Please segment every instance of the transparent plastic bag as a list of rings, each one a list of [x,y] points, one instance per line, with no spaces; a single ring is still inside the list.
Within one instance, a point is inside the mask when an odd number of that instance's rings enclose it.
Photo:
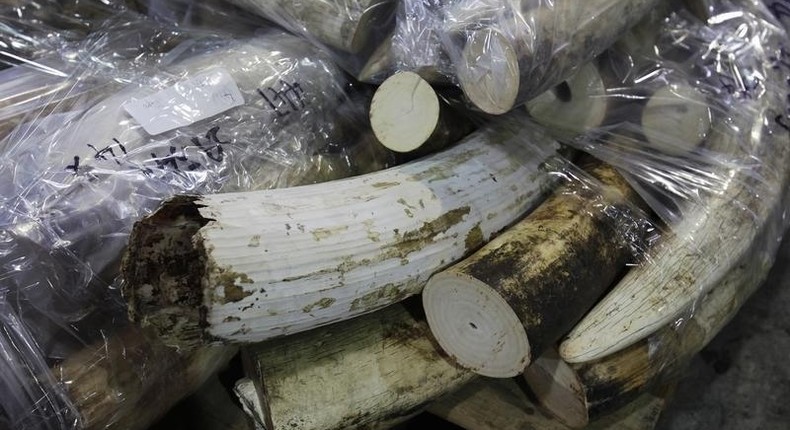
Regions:
[[[451,83],[462,88],[467,106],[496,116],[510,111],[569,77],[579,67],[606,49],[651,10],[667,8],[656,1],[634,2],[605,0],[580,4],[576,2],[464,0],[436,1],[411,0],[402,2],[397,9],[394,28],[368,59],[358,76],[361,80],[379,82],[396,71],[407,70],[417,72],[430,81],[443,84]]]
[[[32,34],[24,40],[36,49],[17,55],[24,60],[3,71],[13,79],[4,82],[8,103],[0,108],[0,117],[9,131],[2,142],[1,176],[3,257],[0,301],[6,310],[2,318],[3,371],[0,378],[4,400],[0,417],[12,428],[69,428],[117,426],[128,429],[139,399],[161,394],[162,402],[152,404],[151,416],[140,417],[134,426],[146,425],[227,360],[228,350],[183,356],[130,328],[118,286],[118,265],[131,224],[155,208],[161,199],[180,193],[201,193],[286,186],[326,180],[384,167],[394,159],[364,136],[365,112],[357,104],[360,95],[327,56],[304,41],[274,30],[250,37],[157,22],[121,6],[111,6],[107,15],[86,15],[46,4],[40,10],[51,14],[52,26],[74,21],[83,32],[78,37],[49,39]],[[162,388],[160,378],[195,362],[196,378],[188,383],[176,380]],[[19,21],[4,14],[2,32],[23,37],[29,21]],[[116,379],[106,373],[125,368],[130,371]],[[46,35],[50,24],[41,21],[39,29]],[[108,384],[91,386],[109,376]]]
[[[790,28],[790,3],[785,0],[766,0],[763,2],[766,6],[773,14],[786,28]]]
[[[367,91],[347,79],[348,58],[358,67],[376,43],[356,56],[315,48],[315,35],[302,39],[252,24],[235,28],[208,16],[224,7],[186,2],[148,2],[144,16],[116,4],[85,16],[53,8],[56,17],[74,19],[79,32],[67,37],[48,37],[59,24],[39,23],[41,30],[11,53],[22,59],[3,71],[1,119],[10,130],[2,142],[0,236],[2,255],[0,361],[1,423],[13,428],[143,427],[148,419],[139,410],[160,413],[228,359],[234,347],[174,351],[128,322],[118,266],[133,224],[151,214],[170,196],[255,191],[331,180],[381,169],[399,161],[375,145],[367,128]],[[784,217],[786,180],[784,146],[787,120],[784,33],[754,1],[744,12],[732,13],[730,1],[704,23],[681,14],[660,13],[590,64],[589,60],[616,40],[607,32],[581,57],[567,61],[580,45],[561,36],[578,14],[558,20],[559,3],[531,5],[555,13],[557,31],[540,30],[532,39],[541,62],[518,62],[520,73],[532,73],[537,105],[564,99],[574,84],[539,93],[593,63],[599,81],[583,110],[597,115],[553,119],[557,138],[618,168],[656,215],[611,202],[611,188],[566,159],[555,158],[541,165],[572,200],[591,202],[583,211],[610,224],[609,234],[627,247],[627,270],[656,273],[651,291],[670,285],[684,285],[687,302],[679,308],[663,307],[662,324],[679,324],[694,315],[700,298],[721,280],[725,269],[758,252],[769,262],[787,223]],[[439,83],[459,83],[458,67],[466,45],[480,34],[502,34],[502,39],[484,37],[479,49],[495,58],[508,52],[509,38],[535,27],[538,19],[516,2],[468,2],[401,2],[394,27],[376,27],[376,38],[390,36],[390,48],[397,51],[395,67],[433,73]],[[370,311],[406,296],[393,286],[360,302]],[[685,249],[700,265],[672,272],[666,262],[673,249]],[[468,156],[469,165],[485,173],[486,187],[504,180],[505,173]],[[473,229],[459,241],[471,252],[494,234]],[[524,120],[524,145],[535,144],[543,132]],[[24,23],[5,19],[4,34],[23,35]],[[445,225],[426,223],[422,231],[441,239]],[[315,312],[334,303],[328,298],[294,312]],[[181,385],[182,369],[198,369],[196,380]],[[417,201],[398,209],[407,218],[422,209]],[[530,98],[521,82],[512,108]],[[336,232],[318,229],[314,240],[326,240]],[[309,33],[307,25],[291,23],[292,32]],[[323,198],[338,201],[333,183]],[[524,112],[513,112],[506,122],[523,117]],[[323,214],[316,209],[307,215],[320,220]],[[447,192],[464,193],[460,184]],[[420,290],[415,280],[408,292]]]
[[[717,2],[703,21],[684,9],[645,23],[569,81],[527,104],[528,110],[571,147],[587,152],[617,168],[650,207],[645,219],[617,204],[617,189],[576,171],[574,165],[551,166],[563,185],[539,207],[473,255],[434,276],[423,290],[423,302],[432,332],[449,357],[472,372],[491,377],[513,377],[525,371],[534,395],[562,422],[580,428],[682,372],[683,366],[716,335],[766,276],[786,229],[789,186],[790,131],[786,126],[788,69],[781,62],[788,36],[759,2]],[[631,260],[625,263],[614,257],[617,243],[631,245]],[[592,219],[601,224],[594,229],[578,219]],[[559,346],[560,357],[551,357],[553,346]],[[578,201],[588,201],[589,206],[578,207]]]
[[[687,14],[674,15],[662,23],[653,47],[633,57],[613,48],[604,57],[609,74],[620,66],[620,79],[603,93],[612,100],[615,120],[593,129],[578,139],[568,141],[570,145],[593,154],[618,168],[666,225],[663,237],[644,255],[645,262],[630,270],[606,297],[571,332],[560,351],[567,360],[587,361],[617,352],[663,326],[692,318],[699,303],[739,261],[760,252],[760,261],[772,261],[787,225],[783,214],[786,208],[788,182],[787,163],[786,82],[788,70],[780,65],[787,36],[758,2],[717,4],[703,25]],[[620,327],[617,335],[602,327]],[[662,112],[657,122],[651,118],[652,112]],[[641,115],[641,120],[627,115]]]

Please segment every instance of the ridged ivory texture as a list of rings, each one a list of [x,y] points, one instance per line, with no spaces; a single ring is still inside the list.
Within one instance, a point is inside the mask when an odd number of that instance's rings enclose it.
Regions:
[[[575,327],[561,346],[560,353],[568,362],[584,362],[596,359],[620,350],[648,336],[687,312],[693,312],[693,307],[701,297],[721,282],[728,271],[750,252],[763,231],[768,229],[780,234],[790,172],[790,142],[787,132],[772,120],[785,111],[782,85],[784,81],[777,72],[766,68],[766,93],[753,103],[744,102],[733,114],[734,122],[729,129],[718,128],[708,140],[708,149],[724,154],[736,154],[749,164],[725,167],[714,173],[725,185],[719,190],[702,190],[702,197],[671,230],[650,255],[646,263],[631,270],[605,298]],[[769,251],[776,247],[766,243]]]
[[[432,156],[388,170],[344,180],[301,187],[206,196],[197,201],[201,215],[211,221],[197,232],[207,248],[209,267],[222,268],[244,282],[238,282],[240,300],[225,300],[223,285],[215,270],[203,287],[208,334],[223,341],[251,342],[301,331],[370,312],[419,292],[430,275],[473,251],[492,236],[538,204],[552,180],[539,166],[555,153],[555,143],[530,127],[505,127],[495,124],[474,134],[455,147]],[[509,119],[517,122],[527,120],[523,113],[514,113]]]

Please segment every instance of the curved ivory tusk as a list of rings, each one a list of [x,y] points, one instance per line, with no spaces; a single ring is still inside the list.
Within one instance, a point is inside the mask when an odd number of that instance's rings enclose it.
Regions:
[[[762,242],[757,240],[750,253],[730,270],[718,286],[703,298],[697,312],[693,317],[678,324],[672,322],[651,336],[623,350],[595,361],[569,364],[550,352],[537,359],[525,372],[524,376],[541,404],[560,421],[573,428],[580,428],[620,407],[683,369],[687,362],[713,339],[736,314],[740,308],[765,279],[772,265],[772,258],[758,251]],[[762,232],[762,241],[773,235],[772,229]]]
[[[759,104],[743,102],[738,113],[732,113],[735,122],[728,127],[721,125],[713,130],[707,144],[711,150],[744,158],[759,157],[759,164],[721,168],[715,175],[725,180],[722,190],[708,190],[666,236],[644,264],[631,270],[623,279],[571,332],[560,348],[561,357],[570,362],[587,362],[618,351],[646,337],[677,318],[693,306],[696,301],[721,281],[726,274],[750,249],[761,231],[770,228],[780,221],[790,172],[790,147],[786,131],[772,121],[784,108],[780,88],[782,81],[778,72],[766,68],[766,91]]]
[[[429,157],[391,169],[359,177],[308,186],[251,192],[210,195],[192,199],[174,199],[134,228],[123,266],[131,317],[154,327],[168,344],[187,346],[218,340],[224,342],[251,342],[302,331],[370,312],[420,292],[429,275],[468,254],[537,204],[552,181],[539,166],[556,151],[556,143],[524,124],[526,113],[517,113],[510,118],[515,126],[500,122],[480,130],[455,147]]]
[[[530,362],[558,340],[586,313],[626,267],[631,255],[630,243],[647,235],[647,217],[639,212],[638,196],[614,169],[602,163],[589,163],[585,170],[602,183],[601,187],[590,192],[586,186],[574,183],[560,187],[537,208],[519,223],[509,228],[477,252],[455,265],[432,276],[423,291],[422,298],[430,328],[442,348],[461,365],[483,376],[505,378],[521,374]]]

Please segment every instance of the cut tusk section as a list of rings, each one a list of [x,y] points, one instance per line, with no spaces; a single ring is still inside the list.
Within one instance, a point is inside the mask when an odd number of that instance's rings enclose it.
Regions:
[[[514,107],[519,88],[519,64],[515,49],[505,36],[496,29],[491,28],[472,32],[462,52],[461,63],[458,67],[457,76],[464,93],[474,106],[486,113],[496,115],[504,114]]]
[[[387,148],[397,152],[410,152],[419,148],[430,139],[439,125],[440,117],[440,108],[439,99],[432,87],[416,73],[410,72],[399,72],[384,81],[376,91],[372,99],[370,111],[371,126],[378,140]]]
[[[535,210],[482,247],[479,251],[432,277],[423,291],[423,300],[430,327],[441,346],[460,364],[482,375],[492,377],[511,377],[521,373],[531,361],[531,355],[538,356],[562,337],[594,304],[625,268],[631,254],[630,241],[639,242],[649,229],[646,216],[637,207],[637,195],[611,166],[591,162],[585,170],[600,182],[600,189],[592,192],[574,183],[561,186]],[[617,223],[623,219],[630,220],[624,225]]]
[[[483,376],[500,378],[513,377],[521,373],[530,361],[530,348],[527,335],[517,315],[504,299],[494,290],[484,283],[474,278],[452,273],[440,273],[433,277],[423,294],[424,307],[432,311],[426,313],[431,330],[439,343],[448,354],[461,365]]]
[[[135,225],[123,266],[130,316],[155,329],[170,345],[188,347],[207,342],[254,342],[294,333],[368,313],[420,292],[432,274],[470,253],[542,201],[554,181],[541,165],[556,154],[557,144],[541,132],[522,125],[528,116],[521,110],[505,121],[495,121],[452,148],[401,166],[371,174],[319,184],[254,192],[207,195],[197,198],[181,197],[166,203],[157,213]]]
[[[603,79],[594,62],[590,62],[581,67],[578,72],[566,81],[527,102],[526,108],[535,121],[555,131],[562,137],[571,137],[603,124],[608,109],[609,101]]]
[[[663,153],[677,156],[684,155],[694,150],[709,134],[711,126],[711,113],[707,99],[700,91],[685,83],[678,82],[662,87],[651,96],[643,110],[641,120],[644,135],[651,148],[658,150]]]

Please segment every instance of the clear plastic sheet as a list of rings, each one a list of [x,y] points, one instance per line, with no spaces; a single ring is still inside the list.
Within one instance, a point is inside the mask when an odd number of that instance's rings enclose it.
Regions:
[[[395,10],[400,2],[395,0],[342,0],[338,1],[318,0],[297,1],[281,0],[269,1],[247,0],[217,0],[212,8],[222,10],[228,5],[236,6],[249,14],[250,12],[310,41],[330,53],[337,64],[352,75],[357,76],[374,50],[386,39],[387,33],[393,26]],[[163,2],[160,0],[154,0],[150,3]]]
[[[414,71],[430,82],[442,84],[453,83],[453,67],[444,45],[444,36],[443,29],[444,21],[443,8],[451,2],[413,0],[400,1],[396,10],[395,24],[391,32],[376,48],[356,75],[361,81],[380,82],[397,71]]]
[[[304,40],[257,26],[255,36],[241,28],[232,35],[220,29],[158,21],[119,5],[98,2],[44,3],[5,8],[0,20],[6,64],[0,111],[4,133],[0,171],[2,266],[0,334],[0,427],[19,429],[56,428],[143,428],[204,378],[201,373],[227,362],[228,349],[181,356],[128,324],[118,284],[118,264],[131,224],[153,210],[161,199],[180,193],[204,193],[267,188],[323,181],[386,167],[394,158],[371,142],[365,133],[366,113],[358,99],[365,94],[352,85],[328,57]],[[195,366],[192,379],[166,382],[164,378]],[[133,408],[151,409],[144,419]]]
[[[533,98],[567,78],[581,65],[602,52],[645,15],[656,7],[665,8],[659,1],[620,1],[604,0],[580,4],[571,1],[517,0],[454,0],[446,1],[406,0],[398,4],[394,27],[373,53],[359,72],[351,71],[363,81],[379,82],[396,71],[405,70],[417,72],[430,81],[437,83],[451,83],[463,89],[466,104],[476,110],[492,114],[503,114]]]
[[[434,82],[463,84],[461,64],[469,59],[467,47],[506,61],[505,73],[519,82],[505,111],[524,103],[538,119],[536,106],[549,106],[574,85],[554,86],[592,64],[601,86],[588,87],[587,119],[554,117],[544,124],[571,148],[590,153],[621,170],[661,220],[657,229],[640,210],[626,211],[605,203],[605,187],[566,160],[544,166],[584,197],[601,194],[596,209],[615,220],[616,231],[633,247],[634,264],[655,265],[652,250],[661,248],[664,236],[703,234],[684,225],[709,214],[711,200],[737,186],[743,191],[721,208],[735,208],[754,235],[717,231],[731,242],[743,241],[770,262],[787,223],[783,215],[787,176],[782,165],[771,164],[772,147],[757,144],[767,135],[775,145],[790,144],[775,136],[787,130],[787,51],[778,40],[785,37],[767,13],[787,22],[783,1],[746,2],[755,14],[727,14],[746,6],[721,1],[705,26],[682,13],[666,20],[664,12],[635,13],[626,20],[634,25],[643,15],[649,17],[629,34],[624,23],[575,55],[579,36],[562,37],[569,27],[594,28],[623,2],[609,1],[580,23],[561,13],[562,2],[469,1],[317,2],[312,15],[299,15],[291,2],[232,2],[253,10],[263,4],[281,5],[261,14],[307,39],[289,36],[252,17],[236,26],[231,21],[246,14],[221,2],[137,1],[140,13],[114,3],[47,2],[4,9],[0,25],[4,70],[0,70],[0,199],[0,309],[0,427],[65,429],[144,426],[147,418],[133,424],[128,417],[166,397],[159,380],[177,386],[180,369],[221,367],[233,349],[180,353],[164,347],[128,323],[117,268],[132,225],[173,195],[248,191],[325,181],[382,169],[399,161],[373,143],[366,124],[368,94],[343,72],[357,73],[382,45],[390,56],[370,81],[378,82],[393,70],[415,70]],[[368,40],[354,37],[346,22],[325,19],[330,4],[336,17],[350,17],[375,30]],[[706,254],[713,263],[731,264],[738,256]],[[782,203],[755,208],[755,201],[780,198]],[[541,19],[538,10],[554,12]]]
[[[763,0],[766,6],[773,14],[786,28],[790,28],[790,3],[786,0]]]
[[[630,33],[614,47],[583,68],[578,76],[529,103],[526,108],[571,146],[594,155],[628,174],[662,220],[671,225],[684,217],[683,211],[704,204],[704,195],[724,190],[731,179],[724,174],[725,169],[748,169],[756,161],[749,158],[751,138],[733,139],[736,144],[713,146],[724,136],[737,136],[748,131],[740,129],[738,119],[757,117],[757,105],[743,102],[761,98],[766,90],[762,85],[759,69],[764,66],[761,52],[746,50],[739,40],[728,41],[716,33],[683,28],[684,21],[678,27],[660,26],[650,35]],[[574,98],[577,92],[587,92],[587,100],[561,112],[545,109],[544,104],[555,105],[565,91]],[[643,51],[633,50],[639,45]]]
[[[249,37],[254,35],[257,30],[273,27],[273,23],[264,18],[237,7],[225,0],[209,0],[197,2],[192,0],[132,0],[127,3],[132,8],[156,22],[172,27],[176,27],[191,32],[226,33],[236,37]]]
[[[688,24],[689,15],[669,20],[657,15],[656,20],[643,22],[595,60],[583,65],[570,79],[530,101],[526,108],[538,122],[571,147],[592,154],[617,168],[629,177],[663,222],[670,227],[685,217],[685,212],[704,207],[706,196],[722,191],[734,180],[726,171],[738,170],[751,187],[770,187],[782,183],[781,172],[769,169],[762,177],[750,177],[762,161],[752,151],[759,141],[752,130],[742,128],[744,119],[761,118],[762,100],[782,94],[781,81],[767,81],[765,68],[781,68],[785,49],[781,45],[775,49],[759,46],[757,42],[777,42],[784,34],[757,19],[719,23],[710,27]],[[783,117],[775,116],[767,133],[780,134]],[[725,144],[720,143],[722,135],[732,137]]]
[[[640,24],[639,29],[598,60],[602,90],[591,98],[604,102],[591,107],[601,111],[598,121],[589,124],[580,138],[568,140],[568,145],[590,153],[619,168],[666,225],[665,230],[672,240],[662,241],[644,252],[642,267],[656,267],[658,255],[671,254],[674,245],[681,246],[710,266],[734,264],[743,252],[738,242],[750,243],[757,232],[775,225],[779,194],[784,187],[783,149],[769,142],[782,141],[781,128],[777,122],[767,123],[766,109],[774,109],[781,103],[773,86],[780,85],[781,79],[772,75],[769,56],[779,54],[778,41],[784,35],[775,24],[751,13],[721,14],[706,25],[684,12],[666,17],[670,13],[661,9],[666,15],[656,14]],[[743,223],[728,225],[734,229],[725,233],[710,230],[716,222],[725,223],[719,211],[743,219]],[[699,286],[692,298],[707,291],[716,283],[718,274],[711,272]],[[687,276],[685,283],[693,290],[697,278]],[[693,265],[685,269],[697,274],[703,266]],[[726,246],[726,252],[712,252],[716,246]],[[556,97],[561,102],[563,89],[555,89]],[[567,124],[575,124],[578,118],[568,117]],[[570,168],[557,167],[560,176]],[[770,152],[777,156],[764,158]]]
[[[695,316],[699,304],[723,280],[726,273],[751,257],[769,265],[786,228],[788,173],[787,83],[788,71],[782,60],[786,51],[787,35],[759,2],[720,2],[708,7],[706,21],[697,21],[686,11],[657,22],[657,33],[643,32],[650,26],[645,23],[595,61],[603,79],[592,87],[594,99],[607,100],[600,124],[575,139],[567,139],[568,129],[559,130],[571,147],[586,151],[618,168],[663,221],[664,234],[642,257],[644,261],[629,271],[568,336],[560,350],[567,360],[582,362],[613,354],[667,324],[681,325]]]
[[[234,2],[271,20],[296,33],[343,52],[357,53],[364,49],[379,30],[378,26],[390,21],[391,11],[396,2],[391,0],[346,0],[338,1],[312,0],[300,2],[279,1],[232,0]]]
[[[5,137],[14,127],[35,117],[72,111],[96,98],[104,97],[141,75],[177,60],[179,56],[203,49],[200,45],[220,38],[221,32],[214,29],[207,31],[191,28],[188,32],[173,25],[163,25],[120,6],[110,3],[73,1],[67,2],[46,1],[15,7],[8,5],[1,6],[2,25],[0,29],[0,64],[5,67],[0,73],[0,137]]]
[[[464,90],[466,106],[491,114],[502,114],[522,104],[571,75],[577,67],[603,51],[642,17],[661,3],[657,0],[624,1],[602,0],[587,2],[581,7],[571,1],[518,0],[347,0],[339,1],[311,0],[307,1],[217,0],[210,2],[194,2],[187,0],[150,0],[140,2],[152,17],[181,24],[203,23],[222,28],[223,20],[204,20],[200,15],[224,15],[234,19],[245,15],[230,7],[235,6],[259,16],[326,49],[340,67],[362,82],[379,83],[397,71],[415,71],[431,82],[459,86]]]

